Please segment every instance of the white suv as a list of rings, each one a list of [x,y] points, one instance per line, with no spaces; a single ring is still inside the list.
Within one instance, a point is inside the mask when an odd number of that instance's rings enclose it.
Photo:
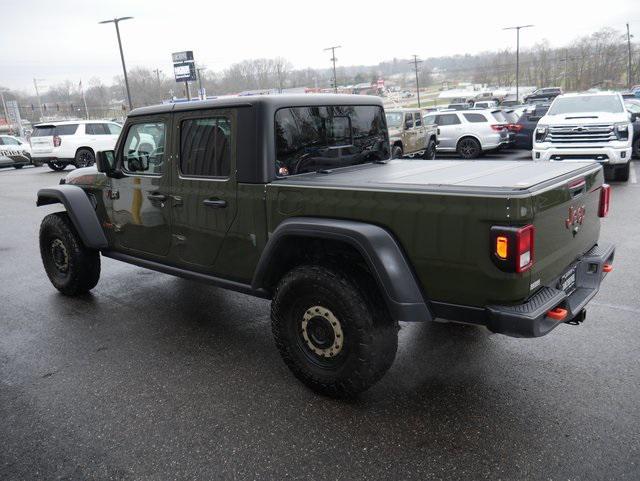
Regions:
[[[583,94],[566,94],[556,97],[545,116],[540,119],[534,133],[532,154],[533,160],[550,161],[581,161],[590,160],[600,162],[617,180],[628,181],[632,151],[633,129],[631,115],[625,109],[621,94],[608,92]]]
[[[427,124],[434,123],[438,125],[438,152],[457,152],[463,159],[471,159],[479,157],[483,152],[500,148],[509,144],[510,138],[506,120],[500,110],[479,110],[449,111],[445,110],[427,114],[424,118]]]
[[[118,123],[107,121],[65,121],[63,122],[54,122],[35,125],[30,140],[32,150],[31,154],[34,165],[41,165],[46,162],[52,170],[62,170],[69,164],[79,167],[94,165],[96,151],[113,150],[122,127]]]

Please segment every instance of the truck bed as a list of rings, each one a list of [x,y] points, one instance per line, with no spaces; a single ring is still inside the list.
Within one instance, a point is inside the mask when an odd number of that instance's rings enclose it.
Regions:
[[[280,185],[311,185],[319,187],[385,190],[454,192],[481,195],[514,195],[532,193],[561,177],[568,177],[591,171],[600,167],[592,162],[575,163],[518,161],[467,161],[447,160],[429,161],[396,159],[383,164],[367,164],[316,173],[302,174],[276,181]]]

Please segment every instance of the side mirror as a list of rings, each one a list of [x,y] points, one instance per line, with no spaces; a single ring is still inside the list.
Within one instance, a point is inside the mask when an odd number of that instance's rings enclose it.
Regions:
[[[98,151],[96,155],[96,165],[98,172],[104,173],[108,176],[112,176],[115,172],[115,153],[112,149],[107,151]]]
[[[405,123],[404,129],[407,130],[413,128],[413,121],[411,120],[406,120]]]

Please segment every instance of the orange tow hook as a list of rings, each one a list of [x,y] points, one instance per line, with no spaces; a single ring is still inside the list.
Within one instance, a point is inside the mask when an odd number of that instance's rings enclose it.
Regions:
[[[604,264],[603,267],[603,272],[608,273],[612,271],[613,271],[613,266],[610,264]]]
[[[555,320],[560,321],[564,320],[567,316],[568,312],[567,310],[562,308],[557,307],[547,312],[548,317]]]

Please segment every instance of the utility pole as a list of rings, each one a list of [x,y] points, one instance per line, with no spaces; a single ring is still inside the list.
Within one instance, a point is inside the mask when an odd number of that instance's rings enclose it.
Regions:
[[[418,68],[418,64],[423,62],[420,60],[418,60],[418,56],[414,54],[413,57],[413,61],[409,63],[414,65],[414,66],[416,82],[416,88],[418,104],[418,108],[422,108],[421,107],[419,88],[419,79]]]
[[[3,106],[5,118],[7,122],[8,125],[10,121],[4,95],[5,90],[0,90],[0,97],[2,102],[2,106]]]
[[[332,46],[334,47],[325,48],[324,51],[332,50],[332,56],[331,60],[333,64],[333,75],[334,93],[338,93],[337,86],[336,64],[337,59],[335,56],[335,50],[339,48],[341,48],[341,46]]]
[[[519,102],[519,47],[520,43],[519,39],[520,35],[520,30],[524,28],[529,28],[535,25],[519,25],[521,26],[516,26],[503,28],[503,30],[517,30],[517,38],[516,61],[516,102]]]
[[[627,74],[628,80],[628,89],[631,89],[632,85],[631,76],[631,62],[632,58],[631,45],[631,41],[632,35],[630,35],[630,27],[628,21],[626,24],[627,35],[628,57],[628,70]]]
[[[203,101],[205,98],[202,83],[202,71],[206,70],[206,66],[201,66],[196,68],[198,80],[199,90],[199,96]]]
[[[34,86],[38,102],[38,106],[40,111],[41,119],[40,119],[41,121],[43,116],[44,117],[43,109],[40,95],[38,87],[38,82],[44,80],[42,79],[33,78]]]
[[[130,111],[133,107],[128,80],[125,62],[119,29],[119,22],[126,20],[134,18],[132,17],[121,17],[111,20],[107,20],[99,22],[99,24],[114,23],[116,31],[123,71],[126,90],[127,97]]]
[[[159,69],[157,68],[152,71],[156,74],[156,76],[158,87],[158,91],[160,99],[161,103],[162,101],[162,89],[160,77],[160,73],[163,72]]]

